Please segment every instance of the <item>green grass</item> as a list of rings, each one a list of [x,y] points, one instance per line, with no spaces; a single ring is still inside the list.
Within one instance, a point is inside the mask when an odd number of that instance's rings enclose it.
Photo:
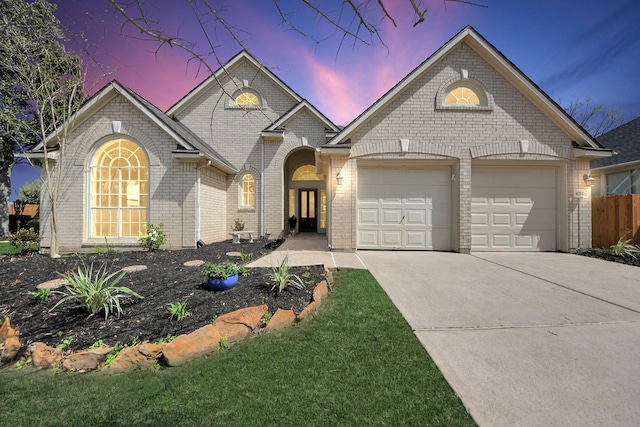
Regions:
[[[223,352],[192,362],[182,367],[117,375],[100,373],[82,374],[57,374],[11,369],[0,370],[0,401],[5,409],[0,412],[0,425],[25,426],[92,425],[127,426],[139,425],[168,426],[253,426],[272,425],[295,426],[339,426],[394,425],[447,426],[474,425],[473,421],[426,353],[400,314],[370,274],[365,271],[343,271],[337,276],[333,293],[314,319],[284,330],[256,338]]]
[[[0,242],[0,255],[5,254],[14,254],[18,253],[18,250],[9,242]]]

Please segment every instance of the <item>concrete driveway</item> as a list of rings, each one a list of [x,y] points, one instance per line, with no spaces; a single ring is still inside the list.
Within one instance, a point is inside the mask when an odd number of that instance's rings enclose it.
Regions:
[[[476,421],[481,426],[640,426],[640,268],[561,253],[475,253],[471,255],[433,252],[394,252],[360,251],[358,254],[404,316],[417,336]]]

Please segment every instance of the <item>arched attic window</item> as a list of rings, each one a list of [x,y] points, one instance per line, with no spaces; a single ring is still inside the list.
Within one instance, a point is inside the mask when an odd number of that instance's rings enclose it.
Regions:
[[[441,109],[487,110],[491,110],[493,101],[491,96],[486,92],[481,84],[471,79],[461,79],[449,84],[445,83],[438,92],[438,99],[437,106]]]
[[[243,92],[238,95],[235,99],[235,104],[241,106],[260,106],[260,101],[258,97],[255,93],[251,92]]]
[[[255,90],[247,86],[246,86],[239,89],[231,95],[229,102],[228,107],[233,108],[249,109],[256,108],[261,108],[264,104],[263,100],[258,91]]]

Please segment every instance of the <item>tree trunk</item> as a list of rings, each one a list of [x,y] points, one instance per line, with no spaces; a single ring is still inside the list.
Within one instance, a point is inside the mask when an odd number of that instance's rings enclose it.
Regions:
[[[5,236],[9,234],[9,202],[11,191],[11,171],[13,166],[14,165],[7,160],[0,167],[0,237]]]

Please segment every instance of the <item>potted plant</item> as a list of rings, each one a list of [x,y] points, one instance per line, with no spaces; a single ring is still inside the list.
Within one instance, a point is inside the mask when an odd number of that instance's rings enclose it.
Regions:
[[[208,278],[208,286],[210,290],[217,291],[227,290],[230,289],[236,285],[238,281],[238,274],[240,271],[240,267],[235,263],[227,261],[219,264],[214,264],[210,262],[206,263],[203,271],[203,275]]]

